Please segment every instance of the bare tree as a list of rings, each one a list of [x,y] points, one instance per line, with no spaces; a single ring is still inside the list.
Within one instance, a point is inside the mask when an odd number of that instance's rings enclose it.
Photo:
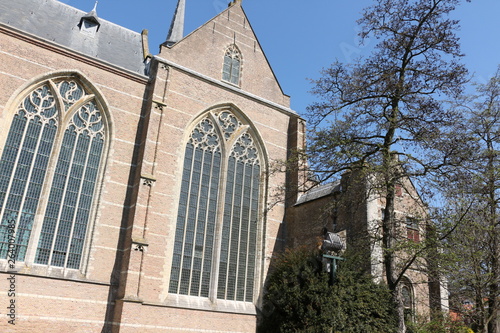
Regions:
[[[451,204],[449,210],[453,212],[448,217],[449,223],[457,226],[457,231],[447,240],[450,272],[450,281],[456,293],[473,301],[472,316],[480,332],[489,333],[500,333],[500,327],[500,261],[500,149],[500,67],[495,76],[490,79],[488,83],[477,86],[477,95],[468,98],[466,105],[459,108],[466,117],[465,130],[460,132],[460,136],[469,142],[468,161],[461,164],[452,183],[444,187]],[[468,206],[467,214],[461,214],[464,206]]]
[[[398,248],[398,224],[394,214],[395,188],[403,178],[427,175],[451,163],[456,163],[455,145],[445,141],[453,138],[452,129],[458,118],[455,111],[445,107],[445,97],[460,94],[467,79],[467,71],[460,61],[461,54],[458,39],[455,34],[459,23],[448,16],[461,1],[454,0],[377,0],[374,5],[366,9],[358,22],[361,27],[361,39],[374,38],[378,41],[372,54],[350,65],[337,62],[323,72],[321,78],[316,81],[313,91],[319,100],[308,108],[309,121],[313,128],[307,153],[312,169],[325,181],[347,170],[357,169],[381,175],[381,188],[385,196],[385,212],[381,227],[385,276],[389,287],[399,305],[399,332],[405,332],[404,310],[398,288],[407,265],[398,264],[395,248]]]

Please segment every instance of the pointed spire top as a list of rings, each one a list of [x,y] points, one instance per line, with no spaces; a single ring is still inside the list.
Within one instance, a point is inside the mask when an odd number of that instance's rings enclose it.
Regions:
[[[95,3],[93,9],[84,16],[87,17],[91,17],[96,18],[98,17],[97,13],[97,9],[98,1],[95,1]]]
[[[175,12],[167,37],[167,39],[164,45],[171,46],[180,40],[184,37],[184,28],[185,6],[185,0],[178,0],[177,6]]]
[[[229,7],[234,6],[232,5],[236,5],[236,4],[241,6],[242,2],[242,0],[233,0],[233,1],[229,3]]]

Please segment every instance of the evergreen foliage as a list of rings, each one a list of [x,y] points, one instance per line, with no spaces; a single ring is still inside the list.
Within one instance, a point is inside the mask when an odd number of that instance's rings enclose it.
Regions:
[[[383,332],[388,333],[395,332],[397,327],[395,314],[390,292],[386,286],[374,284],[370,276],[360,271],[356,260],[352,257],[341,263],[333,285],[329,284],[329,274],[324,272],[320,252],[303,249],[289,250],[276,260],[268,282],[263,313],[259,332],[264,333],[312,332],[375,333]]]
[[[457,320],[453,320],[450,318],[441,316],[440,318],[433,320],[429,322],[427,318],[423,318],[423,319],[414,323],[410,323],[407,328],[407,333],[474,333],[474,331],[466,326],[462,321]]]

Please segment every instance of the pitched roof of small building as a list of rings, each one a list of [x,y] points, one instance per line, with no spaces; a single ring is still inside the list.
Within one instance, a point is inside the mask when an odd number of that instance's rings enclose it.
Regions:
[[[116,66],[144,75],[145,69],[142,39],[141,34],[130,30],[105,20],[98,18],[95,8],[90,12],[85,12],[55,0],[0,0],[0,24],[8,26],[88,56],[102,60]],[[95,34],[82,32],[82,27],[85,20],[93,21],[97,26]]]
[[[295,205],[299,205],[328,196],[334,193],[339,192],[341,187],[340,180],[338,180],[331,183],[324,184],[314,187],[299,197]]]

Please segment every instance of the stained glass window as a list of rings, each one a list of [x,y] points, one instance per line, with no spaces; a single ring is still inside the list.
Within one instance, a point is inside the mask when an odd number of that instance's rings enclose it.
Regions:
[[[174,247],[174,254],[171,274],[170,293],[208,297],[209,293],[215,236],[215,230],[217,215],[218,193],[220,179],[221,155],[220,138],[216,132],[214,124],[209,118],[204,118],[192,132],[186,147],[176,232]]]
[[[103,126],[101,114],[92,101],[79,108],[70,121],[64,134],[51,188],[37,251],[35,263],[72,268],[79,268],[94,190],[104,143]]]
[[[209,297],[211,289],[218,299],[252,302],[256,267],[261,169],[257,150],[253,137],[248,131],[249,126],[244,126],[231,112],[224,111],[206,116],[194,129],[186,146],[180,200],[179,205],[170,283],[170,293],[204,297]],[[214,268],[218,268],[218,276],[213,276]],[[217,244],[214,240],[220,238],[221,242]],[[220,170],[225,170],[222,176]]]
[[[238,49],[235,45],[231,45],[226,51],[224,56],[223,73],[223,80],[231,83],[237,85],[239,84],[240,73],[241,67],[241,55]]]
[[[418,221],[416,218],[410,217],[406,217],[407,238],[412,241],[416,242],[420,242],[420,237]]]
[[[253,284],[254,280],[257,233],[258,209],[260,174],[260,168],[256,149],[250,134],[243,134],[235,143],[228,158],[227,179],[225,187],[225,201],[223,217],[222,237],[217,298],[224,299],[251,302],[253,297]]]
[[[56,134],[58,125],[56,104],[54,95],[48,85],[42,85],[34,90],[23,100],[14,116],[4,148],[0,162],[0,214],[1,218],[0,233],[0,258],[6,258],[9,242],[9,237],[15,236],[14,246],[17,251],[17,261],[24,260],[33,225],[50,156],[54,146],[53,142]],[[15,234],[10,234],[8,228],[9,224],[14,225]]]
[[[35,259],[35,263],[76,269],[80,268],[81,261],[99,169],[101,164],[105,140],[105,125],[94,98],[88,94],[75,79],[62,79],[44,82],[25,96],[13,118],[0,161],[0,258],[6,258],[9,243],[15,237],[14,245],[17,251],[17,261],[24,261],[27,255],[28,244],[39,238]],[[34,224],[38,220],[42,223],[40,235],[32,235]],[[52,159],[56,167],[52,175],[48,168]],[[42,200],[42,193],[49,193],[48,200]],[[63,131],[60,141],[56,139],[58,131]],[[45,218],[36,218],[45,210]],[[46,181],[52,179],[51,185]]]
[[[405,320],[408,322],[412,322],[414,318],[414,298],[412,289],[411,284],[411,282],[405,277],[401,282],[401,296],[404,308],[404,310]]]

